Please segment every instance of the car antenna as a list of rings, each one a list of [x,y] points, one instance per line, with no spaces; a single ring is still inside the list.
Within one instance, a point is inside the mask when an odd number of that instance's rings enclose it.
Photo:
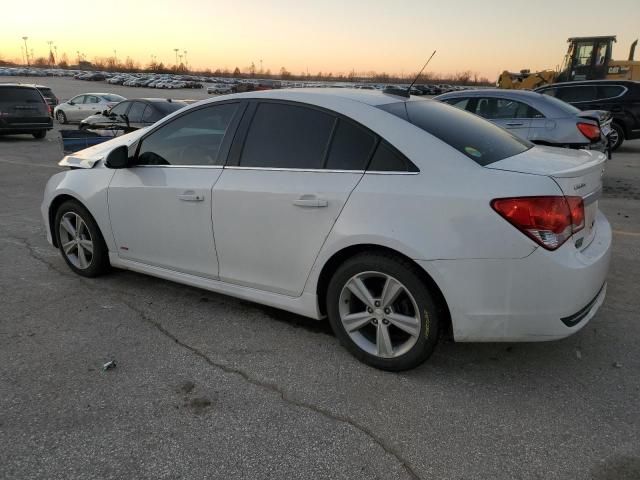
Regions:
[[[432,54],[426,62],[418,74],[410,85],[407,90],[407,94],[410,94],[410,90],[414,85],[422,74],[422,73],[436,53],[436,49]]]
[[[400,96],[408,98],[410,97],[410,90],[417,81],[421,75],[425,68],[426,68],[430,61],[436,53],[436,49],[434,51],[413,81],[407,89],[399,88],[391,86],[387,86],[383,91],[383,93]]]

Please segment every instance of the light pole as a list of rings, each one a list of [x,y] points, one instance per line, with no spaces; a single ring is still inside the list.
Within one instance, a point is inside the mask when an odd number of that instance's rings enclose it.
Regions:
[[[187,69],[188,71],[188,63],[187,56],[187,52],[188,51],[184,50],[184,54],[185,66]]]
[[[23,36],[22,38],[24,42],[25,46],[25,54],[27,66],[31,65],[30,64],[29,59],[28,48],[27,44],[28,36]]]
[[[176,70],[178,66],[178,53],[179,49],[178,48],[174,48],[175,56],[175,60]]]
[[[58,59],[57,46],[54,45],[54,50],[55,54],[54,59],[57,65],[58,62]]]
[[[114,56],[114,65],[117,66],[117,50],[115,49],[113,50]]]

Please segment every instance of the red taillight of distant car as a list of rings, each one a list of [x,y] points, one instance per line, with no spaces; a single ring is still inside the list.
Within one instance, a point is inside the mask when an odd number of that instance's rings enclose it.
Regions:
[[[510,223],[523,233],[533,239],[536,243],[549,250],[554,250],[558,248],[569,238],[584,227],[585,217],[582,197],[544,196],[542,197],[525,197],[496,199],[491,202],[492,208]]]
[[[577,127],[580,132],[591,141],[596,141],[600,139],[601,132],[599,126],[587,123],[577,123]]]

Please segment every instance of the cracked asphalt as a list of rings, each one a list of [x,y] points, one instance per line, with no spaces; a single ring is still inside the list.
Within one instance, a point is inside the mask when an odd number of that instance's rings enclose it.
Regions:
[[[117,271],[97,279],[84,279],[71,273],[56,250],[46,243],[39,211],[43,188],[61,156],[58,134],[51,131],[44,142],[24,136],[0,137],[0,479],[285,479],[640,479],[640,207],[640,141],[626,143],[607,166],[604,197],[599,204],[614,227],[614,252],[607,299],[597,316],[579,333],[563,341],[533,344],[441,344],[431,360],[418,369],[400,374],[381,372],[360,364],[341,348],[326,323],[126,271]],[[117,368],[102,372],[102,365],[113,358]]]

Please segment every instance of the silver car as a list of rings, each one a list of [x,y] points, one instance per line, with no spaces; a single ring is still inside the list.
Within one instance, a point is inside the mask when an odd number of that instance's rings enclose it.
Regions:
[[[54,111],[54,116],[60,123],[65,124],[69,122],[78,122],[89,116],[96,114],[109,109],[118,103],[126,99],[120,95],[109,93],[87,93],[76,96],[65,102],[58,105]]]
[[[476,114],[509,131],[519,137],[540,145],[609,151],[607,136],[611,133],[611,116],[608,112],[596,110],[582,111],[556,98],[534,92],[494,89],[451,92],[435,97],[435,99]]]

